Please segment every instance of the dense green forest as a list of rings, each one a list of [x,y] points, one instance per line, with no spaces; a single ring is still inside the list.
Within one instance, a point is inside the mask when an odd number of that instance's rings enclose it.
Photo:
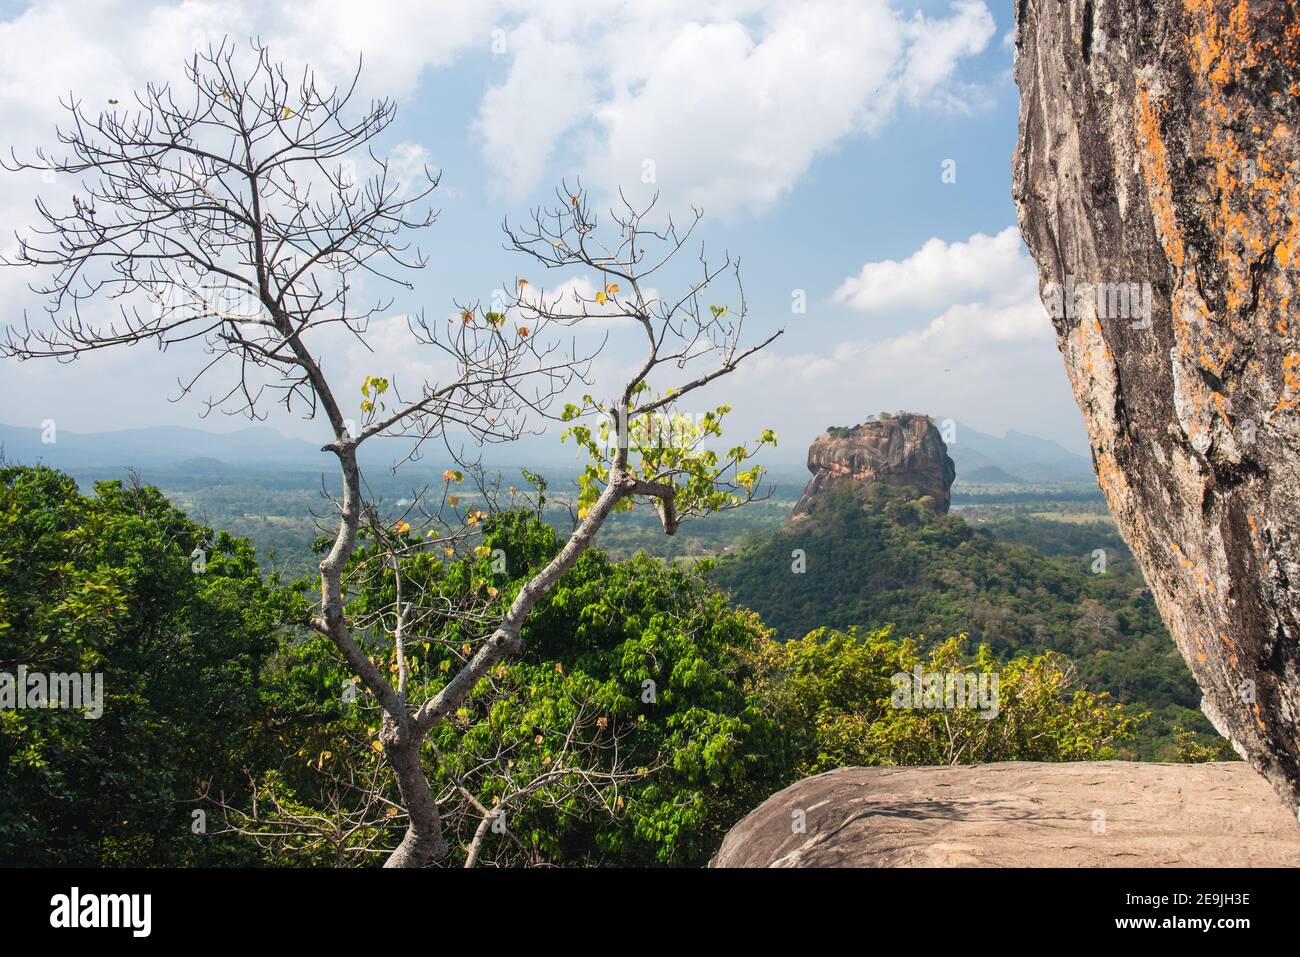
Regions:
[[[720,562],[710,575],[742,606],[756,610],[781,638],[797,638],[820,626],[873,628],[891,624],[901,633],[938,638],[965,633],[973,644],[985,644],[999,657],[1057,652],[1073,660],[1082,685],[1150,713],[1127,754],[1144,759],[1174,760],[1188,730],[1200,745],[1218,749],[1217,736],[1198,708],[1200,693],[1165,629],[1132,556],[1110,523],[1052,521],[1022,511],[986,513],[977,524],[957,514],[941,515],[904,493],[879,484],[823,496],[814,513],[774,534],[758,536]]]
[[[707,861],[730,826],[767,796],[802,776],[844,764],[904,764],[960,761],[1102,759],[1123,754],[1140,723],[1138,711],[1076,686],[1067,657],[1055,653],[1002,655],[958,639],[930,642],[905,638],[906,629],[836,627],[779,642],[757,614],[733,606],[706,577],[712,562],[676,563],[645,555],[619,560],[595,548],[584,555],[528,620],[526,655],[494,670],[430,737],[428,768],[454,851],[448,862],[697,865]],[[400,838],[406,822],[377,743],[379,709],[355,684],[331,643],[305,626],[313,584],[262,572],[250,543],[193,522],[152,487],[105,481],[85,495],[70,477],[45,468],[0,468],[0,671],[100,672],[105,688],[103,716],[91,721],[75,709],[0,709],[0,862],[23,864],[162,864],[377,865]],[[413,694],[435,692],[464,657],[478,622],[497,616],[528,576],[556,553],[562,541],[537,512],[515,507],[486,517],[475,540],[450,555],[412,543],[402,583],[446,603],[447,620],[405,647]],[[896,707],[894,678],[921,668],[1001,677],[1000,703],[994,715]],[[391,603],[395,580],[388,569],[349,590],[350,610],[359,622]],[[917,527],[961,545],[960,521],[918,519]],[[396,671],[393,646],[376,637],[364,646],[378,667]],[[360,566],[375,557],[365,544],[352,561]]]

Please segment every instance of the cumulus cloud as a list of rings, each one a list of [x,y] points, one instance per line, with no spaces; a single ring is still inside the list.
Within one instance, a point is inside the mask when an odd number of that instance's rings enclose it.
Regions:
[[[994,236],[978,233],[963,241],[949,243],[939,238],[932,238],[904,260],[888,259],[866,263],[857,275],[844,280],[834,294],[833,301],[863,312],[885,312],[939,308],[956,303],[978,300],[996,304],[1004,304],[1036,297],[1037,273],[1015,227],[1008,227]]]
[[[825,354],[795,354],[771,360],[774,373],[779,366],[779,375],[807,382],[820,389],[829,381],[873,387],[885,382],[904,383],[912,380],[928,388],[938,383],[932,376],[955,371],[968,381],[970,373],[978,369],[993,369],[995,377],[985,384],[991,394],[1001,390],[995,374],[1001,363],[1014,364],[1013,355],[1022,348],[1045,356],[1052,347],[1051,325],[1040,303],[1031,301],[994,308],[985,303],[960,304],[949,308],[921,328],[891,337],[840,342]]]
[[[980,233],[955,243],[933,238],[904,259],[867,263],[860,274],[842,285],[836,299],[843,305],[873,311],[886,309],[917,316],[916,323],[898,334],[848,339],[816,352],[763,353],[737,371],[736,408],[764,409],[764,421],[789,437],[796,451],[828,424],[843,424],[880,410],[910,409],[958,419],[996,432],[1015,427],[1078,445],[1078,428],[1063,432],[1060,423],[1078,421],[1046,309],[1038,299],[1036,270],[1012,227],[991,237]]]
[[[147,81],[178,80],[190,51],[229,36],[239,43],[258,35],[293,72],[309,62],[325,82],[347,83],[362,53],[366,54],[360,96],[411,96],[428,70],[449,67],[471,56],[505,58],[507,74],[485,91],[474,123],[488,167],[513,198],[546,180],[561,149],[590,184],[609,194],[619,186],[661,191],[670,205],[706,204],[719,215],[761,211],[793,187],[815,159],[853,134],[877,132],[905,105],[963,109],[971,104],[970,89],[955,79],[961,62],[985,50],[996,28],[983,0],[957,0],[940,15],[905,14],[888,0],[813,0],[796,6],[776,0],[547,0],[378,0],[362,5],[346,0],[307,0],[289,5],[236,0],[187,0],[183,3],[76,0],[49,0],[0,25],[0,100],[11,144],[46,139],[54,97],[73,90],[91,106],[128,96]]]
[[[964,241],[950,242],[934,237],[903,261],[887,260],[866,263],[858,276],[845,281],[836,292],[835,301],[863,310],[891,310],[911,313],[940,309],[925,325],[885,339],[840,344],[830,357],[803,362],[816,375],[832,373],[832,367],[860,361],[866,355],[900,367],[921,362],[932,367],[969,357],[973,353],[1021,344],[1037,347],[1053,342],[1052,330],[1046,310],[1037,296],[1037,272],[1014,226],[991,237],[979,232]]]
[[[509,32],[507,46],[513,62],[506,81],[486,91],[474,127],[482,139],[485,160],[510,195],[522,195],[548,173],[550,161],[561,136],[588,115],[594,94],[592,80],[587,71],[587,54],[574,40],[552,37],[540,23],[530,19]]]
[[[975,0],[958,0],[953,6],[952,16],[936,20],[919,17],[907,23],[905,30],[907,41],[905,57],[906,66],[901,78],[901,84],[906,95],[916,101],[934,98],[951,107],[961,108],[965,103],[947,87],[957,64],[963,59],[982,53],[995,31],[994,21],[984,4]]]
[[[486,162],[513,194],[535,186],[548,161],[566,141],[575,145],[586,180],[609,193],[621,185],[643,195],[658,190],[674,208],[691,202],[723,215],[762,211],[794,186],[815,159],[853,134],[877,132],[904,104],[962,108],[966,102],[953,78],[961,61],[984,50],[995,31],[994,20],[982,1],[959,0],[945,17],[905,16],[885,0],[816,0],[796,6],[778,2],[652,3],[610,0],[592,6],[604,12],[597,26],[566,3],[539,8],[509,33],[511,65],[506,79],[485,96],[475,125],[484,139]]]

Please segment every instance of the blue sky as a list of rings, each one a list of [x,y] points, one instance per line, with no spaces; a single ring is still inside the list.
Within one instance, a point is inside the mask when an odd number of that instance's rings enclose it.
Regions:
[[[439,315],[455,300],[482,298],[527,270],[502,249],[501,222],[551,198],[559,179],[579,175],[599,197],[621,184],[637,190],[643,161],[652,158],[664,209],[705,208],[702,236],[710,250],[741,256],[755,337],[783,325],[787,335],[752,367],[711,387],[706,403],[732,402],[740,431],[773,425],[793,460],[827,424],[850,424],[880,410],[911,408],[996,433],[1017,428],[1086,452],[1086,438],[1036,289],[1034,269],[1015,232],[1009,181],[1019,97],[1011,78],[1010,12],[1001,4],[735,0],[639,2],[302,2],[269,10],[252,3],[51,3],[0,4],[0,100],[7,141],[21,152],[50,141],[60,93],[119,98],[145,81],[171,77],[197,40],[258,33],[290,63],[310,61],[325,74],[342,76],[358,52],[366,56],[365,91],[396,96],[401,107],[385,146],[442,170],[438,222],[421,241],[431,263],[393,313],[420,308]],[[138,348],[65,366],[4,362],[0,381],[0,422],[34,426],[51,417],[69,431],[97,431],[166,423],[227,430],[244,424],[227,418],[198,422],[196,401],[171,402],[180,357]],[[377,330],[376,354],[330,357],[339,376],[420,375],[420,361],[392,323]],[[51,187],[28,175],[8,175],[0,198],[0,236],[29,223],[32,196]],[[36,305],[12,270],[0,271],[0,291],[13,310]],[[318,427],[272,414],[268,425],[312,439]],[[790,312],[794,290],[807,294],[807,313]],[[613,367],[626,356],[616,340],[608,356]],[[944,182],[944,162],[953,160],[956,182]]]

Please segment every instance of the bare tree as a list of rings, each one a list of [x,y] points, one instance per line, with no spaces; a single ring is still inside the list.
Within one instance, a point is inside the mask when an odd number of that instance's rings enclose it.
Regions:
[[[476,301],[441,321],[416,315],[407,322],[414,341],[430,348],[453,372],[406,394],[381,375],[365,378],[359,422],[347,419],[345,393],[326,375],[323,330],[342,331],[364,343],[369,322],[392,304],[383,298],[357,303],[363,283],[411,288],[405,274],[426,262],[407,237],[435,220],[424,206],[437,178],[410,193],[369,145],[394,119],[394,104],[376,100],[349,119],[357,77],[346,89],[321,90],[309,70],[293,81],[255,41],[249,67],[228,42],[192,58],[181,92],[161,84],[136,95],[136,110],[89,113],[73,98],[64,103],[71,120],[58,134],[66,155],[9,161],[9,170],[36,169],[82,178],[68,212],[37,200],[40,223],[7,264],[41,269],[50,279],[32,288],[48,298],[48,322],[8,329],[0,350],[7,357],[74,359],[84,352],[149,341],[163,348],[201,343],[205,355],[196,374],[178,381],[183,395],[218,368],[232,368],[232,380],[205,399],[206,409],[262,417],[268,400],[327,421],[342,483],[333,542],[320,565],[320,600],[308,627],[331,640],[383,714],[379,740],[397,786],[407,831],[385,866],[419,866],[447,854],[440,804],[421,765],[422,747],[434,725],[452,715],[501,660],[525,650],[521,629],[535,605],[561,578],[615,510],[650,500],[671,535],[683,519],[747,502],[759,473],[741,466],[773,436],[765,432],[754,446],[715,450],[725,405],[692,421],[674,412],[683,397],[721,376],[776,337],[741,348],[746,307],[735,262],[711,267],[700,252],[699,271],[678,296],[661,298],[647,284],[689,243],[699,212],[686,230],[643,226],[647,212],[624,202],[609,240],[601,238],[585,192],[563,190],[558,208],[537,211],[524,232],[507,229],[508,244],[545,267],[595,270],[603,286],[590,297],[557,298],[518,279],[506,301],[485,311]],[[577,525],[555,558],[522,586],[504,614],[489,621],[481,607],[433,607],[402,591],[375,622],[393,645],[395,673],[385,673],[365,650],[345,598],[345,576],[373,573],[351,561],[366,526],[385,544],[368,555],[399,577],[403,555],[414,548],[456,548],[479,519],[467,508],[456,529],[440,507],[395,522],[367,497],[357,449],[380,436],[404,438],[402,458],[417,457],[429,439],[440,440],[454,458],[456,433],[480,442],[509,441],[587,373],[603,341],[581,354],[564,329],[596,320],[629,324],[643,335],[644,359],[611,398],[564,406],[571,433],[594,457],[583,480]],[[411,699],[405,643],[450,618],[474,623],[481,634],[440,689]],[[721,305],[704,291],[720,279],[733,279],[738,302]],[[108,299],[118,307],[110,321],[82,316],[83,303]],[[650,376],[682,376],[660,392],[650,390]],[[361,160],[376,171],[363,179],[353,173]],[[525,781],[520,794],[544,790]]]

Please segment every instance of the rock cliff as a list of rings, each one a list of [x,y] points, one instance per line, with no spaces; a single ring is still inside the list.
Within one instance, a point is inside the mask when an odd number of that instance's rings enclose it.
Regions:
[[[1186,765],[1099,762],[1055,764],[1018,762],[960,767],[844,768],[806,779],[772,796],[728,833],[711,867],[1080,866],[1300,866],[1300,831],[1287,811],[1278,805],[1265,782],[1241,762]]]
[[[813,474],[791,516],[796,519],[810,511],[819,495],[831,490],[872,482],[914,488],[919,496],[930,496],[937,511],[947,513],[950,503],[950,489],[955,477],[955,469],[939,431],[927,416],[913,414],[902,414],[886,419],[874,420],[846,429],[832,429],[811,444],[808,454],[808,468]]]
[[[1163,616],[1204,695],[1203,710],[1295,811],[1300,803],[1300,321],[1297,317],[1300,270],[1300,5],[1280,0],[1017,0],[1016,76],[1022,98],[1012,183],[1022,233],[1039,267],[1043,294],[1092,443],[1094,466],[1111,509],[1145,573]]]

